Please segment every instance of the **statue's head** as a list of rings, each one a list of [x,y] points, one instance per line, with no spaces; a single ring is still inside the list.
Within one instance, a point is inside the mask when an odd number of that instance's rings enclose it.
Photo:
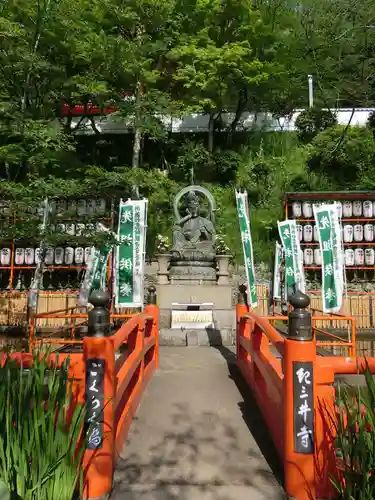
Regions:
[[[187,196],[187,207],[189,211],[193,217],[197,217],[199,214],[199,198],[194,191],[189,191],[188,195]]]

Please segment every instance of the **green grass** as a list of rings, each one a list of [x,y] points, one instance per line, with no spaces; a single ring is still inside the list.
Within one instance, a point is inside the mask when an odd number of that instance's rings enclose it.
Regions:
[[[32,367],[27,370],[22,366],[18,367],[16,362],[10,359],[0,369],[0,500],[72,500],[76,494],[77,487],[82,484],[79,464],[84,450],[84,440],[80,440],[84,419],[83,406],[77,405],[72,413],[71,420],[68,426],[68,409],[73,398],[68,377],[68,368],[66,363],[59,369],[54,368],[50,369],[48,365],[48,354],[35,353]]]

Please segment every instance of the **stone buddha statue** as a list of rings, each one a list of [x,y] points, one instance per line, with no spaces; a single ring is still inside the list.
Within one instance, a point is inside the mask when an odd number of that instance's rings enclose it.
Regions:
[[[209,261],[214,259],[215,255],[214,247],[215,237],[215,228],[213,222],[207,218],[200,216],[200,207],[199,198],[194,190],[189,190],[187,194],[187,199],[186,216],[180,218],[177,207],[178,199],[175,205],[176,222],[173,229],[173,234],[172,259],[183,261]]]

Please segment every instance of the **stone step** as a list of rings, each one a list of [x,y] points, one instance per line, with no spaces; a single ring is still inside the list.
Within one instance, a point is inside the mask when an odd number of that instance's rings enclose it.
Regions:
[[[230,329],[221,329],[221,330],[212,328],[202,329],[190,329],[182,330],[168,328],[160,329],[159,336],[161,346],[179,346],[183,347],[196,346],[218,346],[222,345],[229,346],[233,345],[235,337],[235,332]]]

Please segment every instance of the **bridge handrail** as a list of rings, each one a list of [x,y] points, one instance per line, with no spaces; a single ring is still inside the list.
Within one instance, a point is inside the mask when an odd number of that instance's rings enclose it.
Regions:
[[[252,391],[262,413],[276,448],[284,466],[285,488],[289,496],[298,500],[311,500],[311,498],[334,498],[334,492],[331,478],[337,476],[337,465],[335,453],[335,427],[334,420],[337,415],[335,404],[335,375],[363,374],[367,365],[375,375],[375,358],[369,359],[359,357],[317,356],[317,344],[314,335],[315,329],[310,321],[311,313],[307,308],[308,299],[300,296],[294,300],[296,310],[291,313],[289,328],[289,333],[278,346],[279,359],[269,350],[270,342],[274,345],[280,342],[281,335],[268,321],[275,320],[275,316],[261,317],[249,309],[244,298],[240,294],[237,309],[237,365]],[[302,453],[297,446],[302,427],[312,425],[312,447]],[[308,409],[303,407],[305,393],[301,393],[301,382],[296,380],[301,376],[305,386],[310,383],[311,390]],[[305,410],[312,412],[313,420],[309,425],[304,417],[299,417]],[[309,375],[309,382],[304,381],[305,369]],[[355,331],[351,340],[355,342]],[[287,317],[281,316],[284,321]]]
[[[268,339],[274,346],[281,355],[283,354],[284,350],[284,346],[285,340],[283,336],[265,319],[256,315],[251,310],[244,315],[242,317],[242,321],[251,320],[255,322],[256,324],[266,336]]]
[[[83,353],[53,353],[48,356],[51,366],[60,366],[64,361],[69,360],[69,376],[72,380],[74,397],[73,406],[78,402],[85,404],[88,409],[94,400],[88,388],[87,383],[89,374],[102,368],[102,387],[98,389],[103,399],[104,409],[97,416],[103,431],[103,438],[95,446],[87,447],[82,462],[84,477],[84,498],[87,500],[103,498],[111,492],[114,468],[122,448],[134,415],[146,386],[158,366],[159,360],[159,311],[156,302],[156,289],[152,285],[149,289],[148,302],[143,313],[139,313],[126,322],[113,335],[103,336],[104,330],[109,331],[109,324],[97,323],[97,331],[88,331],[89,336],[83,338]],[[32,364],[33,358],[32,353],[14,353],[7,355],[5,353],[0,356],[0,363],[4,363],[8,356],[15,360],[26,368]],[[95,322],[91,321],[91,329],[95,329]],[[104,301],[100,309],[105,311]],[[125,351],[120,350],[122,346],[126,347]],[[95,308],[89,314],[95,313]],[[110,315],[108,310],[108,320]]]

